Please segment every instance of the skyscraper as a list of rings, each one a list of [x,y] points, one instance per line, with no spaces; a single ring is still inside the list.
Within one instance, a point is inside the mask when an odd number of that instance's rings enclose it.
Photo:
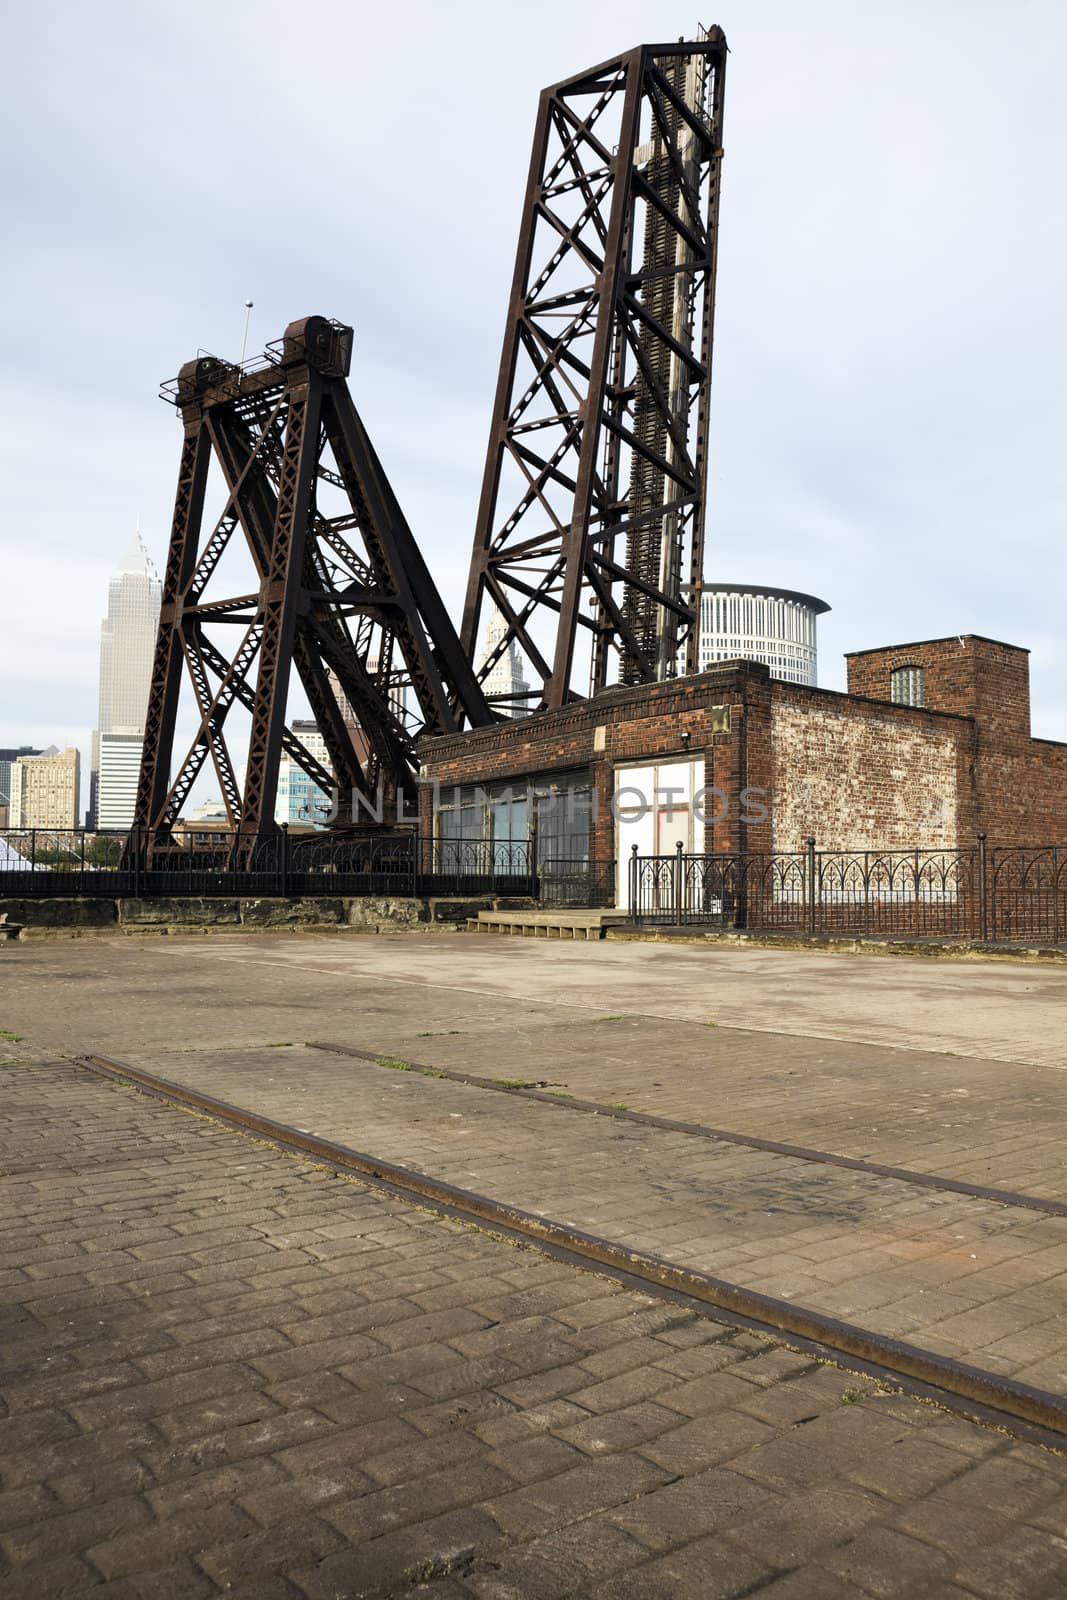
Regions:
[[[483,688],[486,695],[493,703],[496,710],[506,716],[514,718],[526,715],[529,708],[523,697],[529,689],[529,684],[522,674],[521,662],[516,644],[512,640],[483,679]],[[484,647],[482,657],[482,665],[507,636],[507,625],[500,610],[494,605],[487,619]]]
[[[90,824],[97,827],[123,829],[132,825],[162,587],[138,531],[109,583],[108,608],[101,629],[98,728],[93,734],[90,788]]]
[[[332,798],[283,750],[280,760],[275,815],[276,822],[299,826],[323,827],[332,807]],[[325,766],[330,767],[329,751],[316,723],[310,720],[293,720],[292,730],[311,754]]]

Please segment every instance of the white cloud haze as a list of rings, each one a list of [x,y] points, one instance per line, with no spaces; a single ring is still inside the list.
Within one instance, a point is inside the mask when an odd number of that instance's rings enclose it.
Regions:
[[[180,434],[156,387],[200,347],[237,358],[246,296],[255,299],[249,350],[277,337],[292,318],[320,311],[356,325],[352,392],[454,613],[466,573],[537,96],[544,85],[638,42],[691,34],[698,18],[688,3],[543,0],[536,8],[417,1],[400,8],[310,0],[297,10],[274,1],[63,4],[11,13],[3,120],[4,213],[0,543],[4,581],[0,657],[0,744],[87,742],[96,714],[97,637],[109,579],[138,516],[158,565],[164,556]],[[835,608],[821,623],[820,682],[843,687],[842,651],[972,630],[1031,647],[1035,734],[1067,740],[1065,327],[1067,115],[1059,65],[1067,52],[1067,10],[1057,0],[881,7],[726,0],[702,20],[723,24],[729,43],[707,547],[708,576],[812,590]]]

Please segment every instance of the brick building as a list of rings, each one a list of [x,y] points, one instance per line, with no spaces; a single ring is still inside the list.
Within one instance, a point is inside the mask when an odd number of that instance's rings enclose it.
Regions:
[[[1067,841],[1067,745],[1030,737],[1028,651],[974,635],[859,652],[848,656],[847,694],[773,679],[766,666],[746,661],[723,663],[706,672],[652,685],[618,688],[558,711],[423,743],[422,827],[440,840],[489,841],[500,850],[532,841],[539,859],[625,859],[636,842],[642,854],[667,854],[681,842],[685,851],[799,850],[812,835],[822,849],[929,849],[969,842],[983,829],[993,845]]]

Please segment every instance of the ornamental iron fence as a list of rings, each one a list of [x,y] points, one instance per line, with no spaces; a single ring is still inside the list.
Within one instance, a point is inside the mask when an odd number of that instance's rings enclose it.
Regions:
[[[897,937],[1056,945],[1067,942],[1067,845],[991,847],[981,835],[974,845],[948,849],[823,851],[810,840],[802,851],[640,856],[635,849],[628,863],[627,917],[636,926],[707,927],[875,937]],[[277,834],[248,843],[229,833],[205,832],[162,838],[74,829],[0,829],[0,897],[101,896],[144,898],[164,896],[523,897],[553,908],[606,908],[616,904],[616,861],[583,857],[538,859],[531,844],[422,838],[415,831],[294,834],[282,828]]]
[[[745,852],[702,855],[641,856],[635,847],[629,865],[628,916],[635,925],[685,927],[694,926],[850,936],[1057,944],[1067,941],[1067,846],[991,847],[981,835],[974,845],[949,849],[822,851],[811,841],[799,852]]]

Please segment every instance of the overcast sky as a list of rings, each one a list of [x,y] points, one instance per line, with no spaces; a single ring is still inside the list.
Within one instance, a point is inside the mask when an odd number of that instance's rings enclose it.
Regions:
[[[179,443],[178,420],[156,391],[199,347],[236,359],[247,297],[253,298],[250,351],[316,311],[356,325],[353,394],[454,615],[466,573],[538,90],[632,44],[691,34],[697,21],[721,23],[729,41],[706,568],[710,577],[809,589],[834,607],[820,625],[820,683],[844,687],[843,651],[972,630],[1031,647],[1034,733],[1067,741],[1067,452],[1064,172],[1067,168],[1067,7],[1059,0],[1017,0],[1013,6],[933,0],[879,7],[832,1],[726,0],[701,18],[690,0],[539,0],[535,6],[307,0],[159,0],[154,4],[60,2],[10,13],[3,117],[4,214],[0,546],[4,586],[0,655],[0,744],[87,743],[95,719],[98,639],[108,580],[138,519],[158,566],[165,554]]]

